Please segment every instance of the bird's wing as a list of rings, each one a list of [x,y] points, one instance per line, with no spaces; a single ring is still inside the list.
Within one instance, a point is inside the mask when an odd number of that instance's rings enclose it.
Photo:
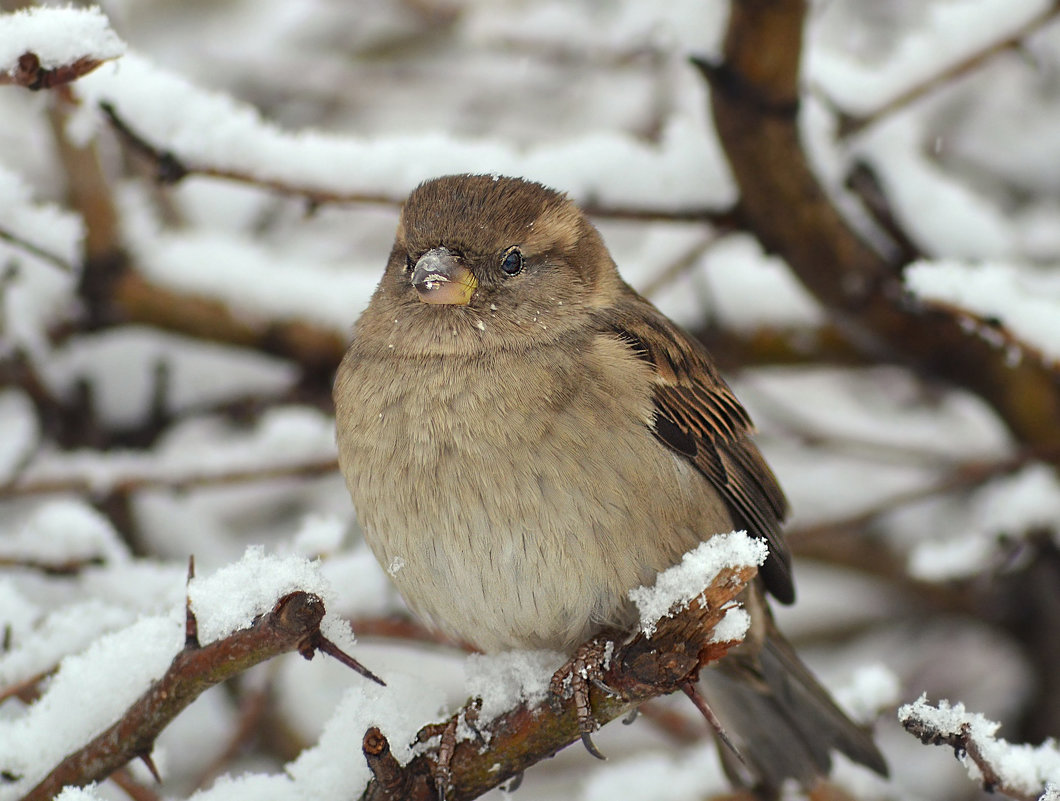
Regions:
[[[718,373],[705,349],[660,313],[653,305],[630,290],[608,321],[609,332],[627,344],[637,356],[651,364],[654,370],[653,395],[655,410],[651,433],[669,448],[689,460],[717,490],[737,520],[746,527],[750,535],[766,538],[771,553],[760,571],[768,591],[786,604],[794,601],[789,552],[779,529],[787,510],[787,502],[775,477],[749,435],[753,429],[749,416]]]

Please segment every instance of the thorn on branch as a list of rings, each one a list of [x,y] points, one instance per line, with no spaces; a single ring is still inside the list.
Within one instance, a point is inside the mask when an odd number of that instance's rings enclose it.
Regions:
[[[341,650],[338,646],[318,631],[299,646],[299,652],[305,659],[312,659],[314,652],[319,651],[333,657],[366,678],[382,686],[386,686],[385,682],[379,677],[364,666],[358,661]]]
[[[139,754],[138,757],[145,766],[154,779],[157,784],[161,784],[162,780],[158,770],[149,751],[146,751]]]

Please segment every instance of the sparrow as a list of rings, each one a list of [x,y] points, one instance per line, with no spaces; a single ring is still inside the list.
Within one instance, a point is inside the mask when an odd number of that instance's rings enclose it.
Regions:
[[[834,749],[882,774],[887,768],[870,736],[846,718],[773,624],[766,595],[788,604],[795,598],[790,555],[780,530],[788,506],[779,484],[751,437],[752,423],[704,348],[622,280],[602,238],[583,212],[565,194],[524,179],[484,175],[453,175],[422,182],[405,201],[383,277],[356,326],[333,386],[339,460],[365,539],[413,612],[429,624],[488,653],[512,649],[552,649],[569,653],[602,630],[632,630],[638,617],[627,595],[715,534],[741,529],[768,542],[769,555],[743,600],[753,620],[745,643],[701,677],[708,702],[739,745],[742,762],[722,756],[731,777],[769,797],[789,778],[809,787],[829,770]]]

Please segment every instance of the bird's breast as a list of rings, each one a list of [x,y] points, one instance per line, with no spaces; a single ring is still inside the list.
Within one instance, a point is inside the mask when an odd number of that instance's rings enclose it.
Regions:
[[[605,623],[620,623],[628,611],[625,593],[674,561],[702,536],[692,521],[703,517],[703,480],[656,441],[646,426],[651,407],[649,382],[621,352],[604,353],[537,352],[517,358],[506,354],[471,359],[433,358],[402,365],[348,357],[339,372],[337,425],[340,459],[365,537],[383,565],[403,565],[392,577],[411,607],[447,631],[486,650],[520,647],[568,648]]]

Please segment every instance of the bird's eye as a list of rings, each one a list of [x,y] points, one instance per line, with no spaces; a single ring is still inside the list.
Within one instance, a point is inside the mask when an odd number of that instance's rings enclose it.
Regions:
[[[504,274],[510,277],[518,274],[524,269],[524,258],[520,250],[516,247],[511,247],[505,252],[500,265]]]

